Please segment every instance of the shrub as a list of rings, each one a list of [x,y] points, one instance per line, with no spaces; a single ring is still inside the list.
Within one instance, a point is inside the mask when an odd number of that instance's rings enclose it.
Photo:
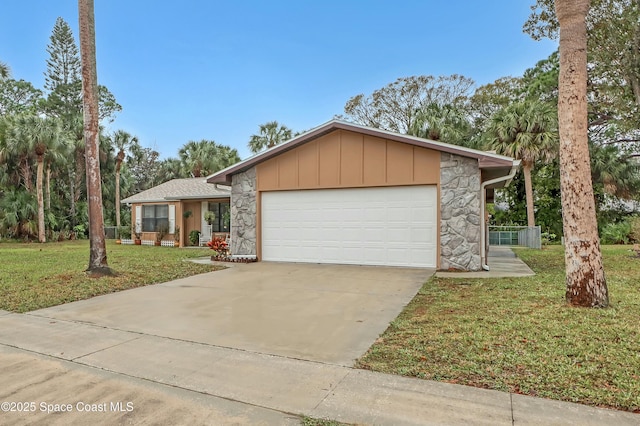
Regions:
[[[224,239],[222,238],[217,237],[207,243],[207,246],[213,250],[217,252],[226,251],[228,247],[228,245]]]
[[[122,226],[118,229],[119,237],[123,239],[127,239],[131,238],[131,228],[128,226]]]
[[[630,221],[626,220],[618,223],[612,223],[608,224],[603,228],[601,238],[603,244],[629,244],[629,235],[631,231],[631,226]]]
[[[640,243],[640,217],[636,216],[629,218],[628,220],[630,224],[630,230],[629,237],[633,242]]]
[[[547,245],[553,242],[557,241],[557,235],[554,233],[547,232],[543,232],[541,235],[542,245]]]
[[[189,241],[190,241],[192,245],[198,245],[199,243],[200,230],[192,230],[189,234]]]
[[[79,224],[75,226],[74,225],[73,230],[76,239],[85,239],[87,236],[87,227],[83,224]]]
[[[165,223],[162,223],[164,224],[158,226],[156,230],[156,241],[162,241],[164,238],[169,232],[169,225]]]

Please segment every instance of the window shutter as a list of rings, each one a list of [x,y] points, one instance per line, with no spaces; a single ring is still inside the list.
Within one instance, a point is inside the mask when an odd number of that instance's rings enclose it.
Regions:
[[[174,235],[175,231],[175,214],[176,208],[174,204],[170,204],[169,207],[168,217],[169,223],[169,233]]]
[[[205,214],[208,210],[208,202],[204,200],[201,204],[201,232],[203,235],[206,234],[207,228],[208,230],[207,225],[208,225],[204,217]]]
[[[136,206],[135,209],[135,232],[139,233],[142,232],[142,206]]]

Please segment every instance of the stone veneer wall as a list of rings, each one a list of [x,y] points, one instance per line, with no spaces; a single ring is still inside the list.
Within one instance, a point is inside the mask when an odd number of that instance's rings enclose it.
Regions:
[[[477,160],[442,152],[441,157],[440,186],[441,207],[440,260],[440,270],[454,270],[477,271],[481,270],[480,242],[482,221],[480,216],[481,176]]]
[[[256,255],[256,192],[256,169],[254,167],[244,172],[232,175],[231,202],[231,253],[234,255]]]

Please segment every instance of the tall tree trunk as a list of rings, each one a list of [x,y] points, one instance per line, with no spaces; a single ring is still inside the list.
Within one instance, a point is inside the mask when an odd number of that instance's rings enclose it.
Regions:
[[[589,0],[555,0],[556,12],[560,26],[560,62],[558,110],[559,118],[561,194],[562,198],[563,224],[565,244],[566,288],[566,300],[570,305],[589,307],[608,307],[608,292],[603,267],[597,228],[588,145],[587,122],[587,33],[585,20],[589,7]]]
[[[20,163],[20,174],[23,180],[23,183],[27,192],[32,192],[32,175],[30,163],[28,157],[24,157]]]
[[[93,0],[78,0],[80,42],[82,73],[84,130],[86,170],[89,220],[90,258],[87,271],[93,275],[113,274],[108,265],[105,239],[99,152],[99,129],[98,94],[95,43],[95,30],[94,5]]]
[[[532,183],[532,179],[531,175],[532,171],[532,163],[528,161],[523,161],[523,171],[525,182],[526,205],[528,226],[531,227],[535,226],[535,219],[534,204]]]
[[[44,162],[42,156],[39,155],[37,158],[37,166],[36,185],[37,193],[38,215],[38,238],[40,243],[46,242],[45,230],[44,211],[43,183],[44,166]]]
[[[51,207],[51,168],[50,164],[47,164],[46,179],[46,207],[47,211],[50,211]]]
[[[84,155],[84,151],[76,150],[76,165],[74,173],[75,182],[74,183],[74,190],[72,193],[73,201],[75,204],[77,206],[83,195],[83,180],[85,180],[85,187],[87,183],[86,180],[86,156]],[[78,224],[77,218],[75,215],[73,219],[74,226]],[[82,179],[84,175],[85,179]],[[77,215],[77,208],[76,213]]]
[[[70,219],[70,223],[71,231],[76,225],[76,206],[75,191],[76,193],[75,187],[76,183],[75,182],[75,173],[73,168],[69,167],[68,171],[69,177],[69,189],[70,207],[69,211]]]
[[[121,221],[120,212],[120,177],[121,161],[118,157],[116,160],[115,177],[115,201],[116,219],[116,223],[117,231],[118,233],[121,224],[120,219]]]

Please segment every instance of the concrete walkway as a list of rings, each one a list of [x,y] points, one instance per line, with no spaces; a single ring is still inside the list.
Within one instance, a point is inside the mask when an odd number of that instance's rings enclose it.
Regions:
[[[0,311],[0,402],[16,403],[2,406],[0,424],[267,424],[299,424],[299,415],[338,420],[346,423],[392,425],[456,425],[460,424],[489,425],[636,425],[640,424],[640,415],[463,386],[429,381],[354,369],[341,362],[303,359],[287,354],[268,354],[254,348],[232,348],[205,342],[188,341],[177,336],[154,334],[148,323],[139,332],[73,319],[55,318],[51,308],[26,314],[16,314]],[[65,305],[64,315],[70,316],[74,305],[78,306],[78,312],[85,312],[83,302]],[[166,285],[146,287],[164,293],[169,290]],[[102,297],[120,297],[128,291]],[[6,407],[24,411],[7,411]]]
[[[506,246],[490,246],[487,263],[489,267],[489,271],[471,272],[454,272],[440,271],[436,273],[436,277],[457,278],[492,278],[523,277],[532,276],[536,274],[520,259],[516,256],[510,247]]]

